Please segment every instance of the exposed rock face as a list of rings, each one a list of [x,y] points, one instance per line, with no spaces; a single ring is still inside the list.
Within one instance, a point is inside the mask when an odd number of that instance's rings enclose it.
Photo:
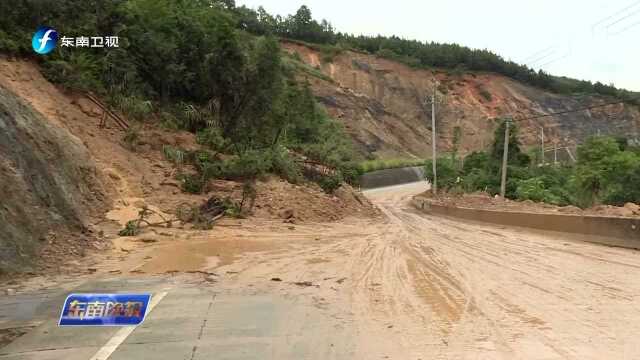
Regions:
[[[83,144],[63,129],[53,126],[31,107],[26,105],[15,95],[0,85],[0,270],[9,271],[28,269],[41,247],[58,241],[73,240],[73,236],[85,230],[89,215],[95,214],[102,209],[103,191],[95,176],[96,170]]]
[[[514,116],[520,127],[520,140],[526,146],[540,146],[540,125],[545,127],[546,147],[550,149],[556,141],[562,146],[573,147],[591,135],[600,134],[626,135],[640,141],[640,109],[620,104],[596,109],[552,117],[521,121],[517,118],[545,113],[565,111],[613,101],[602,96],[585,96],[581,97],[558,95],[525,85],[504,76],[486,73],[453,75],[442,71],[417,70],[395,62],[369,55],[347,51],[334,58],[333,63],[322,63],[318,52],[302,45],[284,42],[283,47],[290,52],[297,52],[303,61],[328,75],[334,82],[327,81],[307,75],[318,101],[324,104],[332,116],[341,120],[363,154],[373,154],[381,158],[416,156],[423,157],[431,154],[431,107],[424,102],[433,92],[435,81],[438,95],[444,100],[437,110],[438,145],[441,151],[451,151],[455,126],[461,129],[460,153],[466,153],[484,148],[491,143],[497,123],[496,118],[508,115]],[[567,153],[563,150],[559,155],[567,157]],[[548,153],[549,159],[554,155]]]

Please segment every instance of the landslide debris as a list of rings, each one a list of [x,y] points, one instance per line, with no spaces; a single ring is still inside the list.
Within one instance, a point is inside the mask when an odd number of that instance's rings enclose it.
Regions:
[[[101,248],[108,243],[97,243],[87,230],[94,230],[102,239],[117,240],[119,231],[130,221],[138,219],[140,211],[146,207],[161,215],[151,214],[146,220],[155,223],[176,218],[181,204],[198,207],[212,198],[227,199],[236,204],[243,202],[243,182],[211,179],[204,194],[190,194],[182,192],[175,166],[164,157],[163,148],[167,146],[189,150],[198,149],[194,135],[183,131],[166,130],[150,122],[137,123],[137,136],[134,149],[124,146],[122,139],[125,134],[108,121],[103,129],[100,125],[100,110],[78,94],[64,92],[43,78],[36,63],[0,58],[0,84],[3,88],[3,99],[10,104],[1,119],[1,126],[19,130],[0,133],[0,187],[2,194],[0,205],[0,227],[10,229],[0,240],[2,266],[17,269],[32,268],[36,254],[40,253],[45,265],[53,264],[58,254],[82,255],[86,246]],[[369,216],[379,213],[361,193],[344,184],[330,195],[315,184],[291,184],[272,175],[256,181],[256,198],[245,202],[255,202],[243,223],[261,219],[284,220],[277,214],[286,209],[293,209],[295,223],[335,221],[353,215]],[[15,121],[16,108],[29,113],[28,120]],[[216,219],[214,207],[203,209],[207,219]],[[34,165],[25,163],[18,154],[33,160]],[[147,240],[151,231],[141,231]],[[190,230],[190,223],[183,227]]]

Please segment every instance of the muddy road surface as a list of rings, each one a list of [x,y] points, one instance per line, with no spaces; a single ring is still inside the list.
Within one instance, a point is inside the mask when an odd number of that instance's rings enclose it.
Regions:
[[[466,222],[421,214],[409,206],[411,196],[423,190],[422,183],[369,191],[367,195],[384,213],[379,219],[352,218],[336,223],[287,226],[280,224],[242,227],[211,239],[186,239],[145,249],[140,258],[149,260],[136,268],[145,269],[144,274],[93,278],[72,286],[5,297],[0,302],[0,324],[17,321],[16,317],[39,319],[38,325],[0,351],[0,359],[375,359],[640,359],[640,252],[577,241],[562,235]],[[142,325],[127,333],[117,328],[57,328],[55,319],[65,296],[73,287],[74,291],[152,291],[157,302]],[[211,262],[206,255],[225,235],[238,244],[253,241],[254,245],[239,246],[236,255]],[[166,271],[167,261],[179,272],[153,276],[154,269]],[[199,273],[181,273],[180,265],[198,267]]]

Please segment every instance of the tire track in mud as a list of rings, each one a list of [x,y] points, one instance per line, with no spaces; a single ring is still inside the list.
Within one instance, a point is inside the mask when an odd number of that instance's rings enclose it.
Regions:
[[[374,201],[384,214],[385,219],[351,219],[329,225],[299,227],[303,234],[288,250],[271,254],[263,253],[234,265],[242,269],[237,286],[256,285],[256,277],[267,281],[272,274],[283,278],[276,290],[298,306],[307,304],[320,310],[327,317],[315,325],[314,334],[331,333],[331,329],[343,329],[340,348],[355,359],[388,358],[457,359],[531,359],[542,358],[575,359],[640,358],[640,346],[635,346],[634,334],[640,333],[640,252],[583,243],[551,235],[429,216],[407,208],[409,195],[391,193],[378,195]],[[285,322],[298,337],[305,327],[291,314]],[[292,281],[306,281],[318,286],[303,288],[290,285]],[[251,288],[267,292],[275,291],[272,284]],[[322,340],[314,339],[313,343],[322,344]]]
[[[419,257],[439,260],[420,264],[421,268],[446,269],[446,276],[461,286],[450,286],[449,292],[463,289],[462,295],[470,305],[456,325],[459,330],[468,328],[468,323],[486,324],[487,339],[494,341],[491,347],[506,358],[547,356],[553,358],[598,358],[629,353],[631,337],[621,331],[620,321],[634,328],[638,328],[637,322],[624,318],[630,316],[637,319],[639,314],[637,303],[640,282],[634,281],[640,273],[635,270],[640,263],[639,252],[626,249],[617,249],[565,239],[560,235],[541,234],[524,230],[473,223],[469,224],[451,219],[429,216],[407,208],[407,200],[395,197],[376,202],[385,214],[409,234],[406,238],[407,252]],[[482,347],[480,342],[463,333],[458,350],[449,349],[448,354],[459,354],[461,348],[471,349]],[[437,299],[439,292],[431,289],[424,292]],[[636,277],[628,275],[635,271]]]

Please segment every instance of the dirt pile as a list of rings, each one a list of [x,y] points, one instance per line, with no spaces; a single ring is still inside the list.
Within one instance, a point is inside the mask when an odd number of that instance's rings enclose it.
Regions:
[[[530,200],[521,201],[503,200],[484,193],[465,194],[460,196],[441,196],[433,198],[431,192],[426,192],[424,196],[430,198],[433,202],[448,206],[501,211],[507,211],[537,213],[555,213],[594,216],[621,217],[640,217],[640,206],[632,203],[628,203],[623,206],[599,205],[586,209],[581,209],[574,206],[558,206],[550,204],[534,202]]]
[[[276,178],[271,178],[267,181],[257,183],[257,191],[258,195],[256,199],[255,211],[256,216],[268,218],[281,218],[291,223],[302,222],[323,222],[339,220],[349,216],[372,216],[377,214],[377,210],[363,195],[346,184],[337,189],[333,195],[324,193],[321,188],[316,185],[295,185]]]
[[[284,42],[283,46],[289,53],[297,53],[305,63],[326,75],[325,79],[308,74],[302,75],[307,77],[318,100],[325,105],[332,116],[340,120],[356,143],[360,152],[386,158],[419,156],[424,157],[431,154],[431,109],[424,101],[432,94],[434,86],[444,101],[438,108],[438,147],[443,151],[452,151],[455,127],[461,128],[460,152],[464,153],[485,148],[491,143],[497,123],[494,118],[507,115],[521,116],[569,110],[612,101],[600,96],[571,97],[549,93],[500,75],[484,73],[460,73],[414,69],[399,63],[369,55],[346,51],[335,57],[331,63],[322,61],[320,52],[296,43]],[[556,140],[563,146],[572,146],[597,133],[631,136],[640,142],[640,109],[619,104],[593,110],[552,117],[518,122],[521,129],[520,139],[525,146],[538,146],[540,126],[545,126],[545,136],[549,149]],[[570,157],[563,149],[559,155],[562,159]]]

